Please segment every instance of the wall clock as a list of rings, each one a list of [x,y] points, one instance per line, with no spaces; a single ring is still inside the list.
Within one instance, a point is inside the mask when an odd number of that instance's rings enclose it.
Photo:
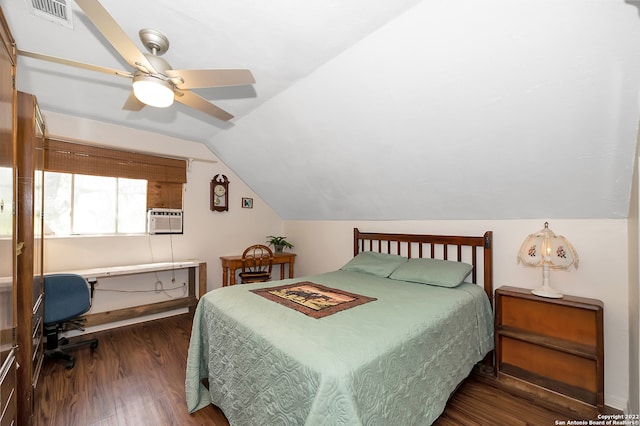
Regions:
[[[211,181],[210,186],[210,209],[213,211],[228,211],[228,186],[229,182],[226,176],[221,174],[216,174]]]

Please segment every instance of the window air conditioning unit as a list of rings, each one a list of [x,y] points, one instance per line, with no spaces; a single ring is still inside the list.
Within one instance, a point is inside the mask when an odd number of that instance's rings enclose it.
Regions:
[[[153,208],[148,210],[148,230],[149,234],[183,234],[183,211],[178,209]]]

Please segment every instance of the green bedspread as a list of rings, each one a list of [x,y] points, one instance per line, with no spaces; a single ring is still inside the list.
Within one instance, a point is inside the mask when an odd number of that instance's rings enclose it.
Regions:
[[[355,272],[336,271],[320,275],[274,282],[227,287],[208,292],[200,301],[195,314],[187,364],[186,391],[188,409],[191,413],[211,403],[221,408],[232,425],[429,425],[438,417],[450,395],[471,370],[493,347],[493,324],[491,307],[481,286],[465,283],[455,288],[445,288],[392,280]],[[252,293],[250,289],[276,286],[297,281],[307,281],[378,299],[320,319],[313,318]],[[209,378],[209,391],[200,383],[203,378]]]

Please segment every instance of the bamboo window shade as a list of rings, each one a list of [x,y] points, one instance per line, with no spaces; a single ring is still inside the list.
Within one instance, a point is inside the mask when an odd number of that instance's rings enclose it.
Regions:
[[[45,143],[45,171],[80,174],[97,176],[118,177],[133,179],[144,179],[148,181],[148,188],[147,207],[182,208],[182,184],[187,182],[186,175],[186,161],[182,160],[87,145],[54,139],[46,138]]]
[[[118,150],[107,148],[84,145],[52,139],[47,139],[45,145],[45,169],[49,171],[100,176],[119,177],[135,179],[145,179],[154,181],[178,183],[186,183],[186,161]]]

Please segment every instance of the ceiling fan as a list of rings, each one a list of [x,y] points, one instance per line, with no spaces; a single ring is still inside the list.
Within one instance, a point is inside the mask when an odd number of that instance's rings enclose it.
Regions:
[[[229,121],[234,116],[189,90],[196,88],[234,86],[254,84],[255,80],[251,72],[246,69],[213,70],[203,69],[180,70],[172,69],[168,62],[159,57],[169,49],[169,40],[161,32],[151,29],[142,29],[139,33],[140,39],[149,53],[142,53],[128,37],[124,31],[97,0],[75,0],[86,15],[117,51],[136,70],[132,72],[122,71],[22,50],[18,50],[19,55],[124,77],[132,78],[132,92],[122,108],[126,110],[139,111],[146,105],[158,107],[168,107],[175,101],[203,112],[223,121]]]

